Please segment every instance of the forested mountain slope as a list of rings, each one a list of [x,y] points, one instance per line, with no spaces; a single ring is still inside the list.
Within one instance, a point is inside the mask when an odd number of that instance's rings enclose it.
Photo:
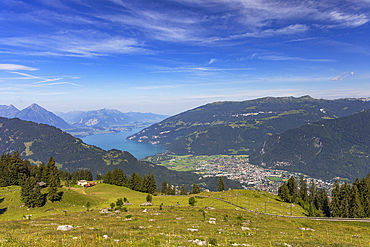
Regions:
[[[270,97],[240,102],[218,102],[205,105],[168,118],[143,130],[136,134],[129,137],[129,139],[147,143],[160,144],[166,146],[168,151],[178,154],[251,154],[258,150],[262,147],[264,141],[271,135],[281,133],[290,129],[299,127],[303,125],[324,119],[335,118],[351,115],[366,109],[370,109],[370,102],[366,99],[340,99],[334,100],[314,99],[309,96],[304,96],[299,98],[289,97],[276,98]]]
[[[366,176],[370,171],[370,109],[350,116],[335,119],[318,121],[312,124],[289,130],[281,134],[272,136],[267,140],[262,149],[251,157],[250,162],[267,167],[299,172],[307,174],[317,178],[330,179],[337,177],[346,178],[352,181],[357,177],[361,178]]]

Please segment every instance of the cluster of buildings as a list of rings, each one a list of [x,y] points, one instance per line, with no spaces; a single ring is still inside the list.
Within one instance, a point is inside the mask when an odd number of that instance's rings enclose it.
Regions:
[[[248,158],[237,156],[203,156],[187,157],[186,159],[190,162],[189,167],[192,167],[199,174],[203,177],[211,177],[220,176],[234,180],[238,180],[243,185],[244,189],[254,189],[266,191],[272,193],[277,194],[279,188],[283,183],[286,180],[293,176],[299,181],[299,180],[302,175],[308,185],[313,181],[318,188],[324,188],[329,192],[332,188],[334,183],[312,178],[311,178],[303,174],[279,170],[268,169],[250,164]]]

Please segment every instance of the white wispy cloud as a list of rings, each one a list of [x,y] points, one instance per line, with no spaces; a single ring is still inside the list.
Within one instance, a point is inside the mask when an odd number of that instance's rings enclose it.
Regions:
[[[121,54],[144,53],[150,53],[150,51],[144,48],[143,45],[134,39],[128,38],[115,37],[108,34],[93,30],[82,30],[78,31],[58,32],[51,35],[44,35],[24,37],[0,38],[0,44],[10,46],[22,47],[26,49],[33,49],[29,54],[48,56],[70,56],[83,57],[106,56],[110,54]]]
[[[338,76],[330,80],[333,81],[338,81],[343,80],[346,75],[348,75],[353,76],[355,72],[352,72],[349,71],[345,72]]]
[[[256,57],[262,60],[277,61],[300,61],[317,62],[334,62],[337,60],[329,59],[314,59],[310,58],[294,57],[287,56],[271,55],[262,55]]]
[[[39,69],[35,68],[34,68],[22,65],[14,64],[0,64],[0,70],[4,70],[13,71],[19,70],[34,71]]]
[[[218,60],[216,59],[210,59],[210,61],[206,64],[208,65],[212,64]]]
[[[68,82],[60,82],[63,78],[58,77],[52,78],[43,77],[39,76],[35,76],[30,74],[19,72],[11,72],[9,73],[16,74],[21,76],[23,77],[9,78],[7,79],[16,80],[32,80],[34,81],[30,84],[23,84],[23,86],[32,87],[39,87],[50,86],[68,84],[66,85],[80,86],[79,84]]]

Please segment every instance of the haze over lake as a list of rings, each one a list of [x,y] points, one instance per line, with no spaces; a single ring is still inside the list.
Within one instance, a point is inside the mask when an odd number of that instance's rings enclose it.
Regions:
[[[130,131],[123,131],[118,133],[100,134],[93,135],[81,138],[86,144],[93,145],[101,148],[105,150],[116,149],[129,152],[138,159],[141,159],[153,155],[157,153],[161,153],[165,151],[165,148],[158,145],[147,144],[145,143],[141,143],[134,141],[126,140],[127,137],[138,132],[143,129],[133,129]]]

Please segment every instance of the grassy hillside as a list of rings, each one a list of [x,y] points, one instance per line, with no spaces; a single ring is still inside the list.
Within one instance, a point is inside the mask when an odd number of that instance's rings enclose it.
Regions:
[[[290,130],[278,135],[272,136],[266,143],[260,154],[258,153],[251,157],[251,163],[262,164],[263,166],[292,171],[298,171],[315,177],[319,177],[325,179],[332,179],[336,177],[345,178],[353,181],[357,177],[365,177],[370,171],[370,111],[366,110],[357,114],[341,118],[321,121],[295,129]]]
[[[304,219],[286,218],[266,215],[259,213],[245,211],[211,197],[223,198],[235,204],[240,204],[248,208],[250,201],[252,210],[257,209],[262,212],[266,203],[266,211],[270,213],[275,212],[284,215],[290,213],[291,205],[279,201],[275,196],[264,192],[234,190],[225,192],[205,193],[199,194],[205,198],[196,197],[196,203],[194,207],[188,205],[189,196],[159,196],[153,197],[153,206],[146,207],[147,213],[139,204],[145,201],[146,194],[111,185],[99,184],[89,189],[76,188],[63,189],[65,196],[63,201],[49,204],[42,208],[28,210],[21,205],[17,195],[19,187],[9,187],[0,189],[0,195],[5,197],[0,208],[8,207],[7,211],[0,215],[0,244],[8,246],[197,246],[192,242],[197,239],[215,243],[219,246],[231,246],[236,244],[248,246],[368,246],[370,237],[370,224],[366,222],[330,222]],[[99,209],[108,207],[109,203],[125,197],[135,205],[127,206],[127,212],[99,214]],[[64,232],[56,230],[58,225],[72,225],[75,230]],[[303,215],[302,209],[293,206],[293,215]],[[88,200],[92,205],[89,211],[83,206]],[[22,215],[32,215],[30,220],[22,219]],[[209,223],[210,218],[214,218],[215,224]],[[162,211],[159,207],[163,202]],[[104,234],[111,237],[104,238]]]

